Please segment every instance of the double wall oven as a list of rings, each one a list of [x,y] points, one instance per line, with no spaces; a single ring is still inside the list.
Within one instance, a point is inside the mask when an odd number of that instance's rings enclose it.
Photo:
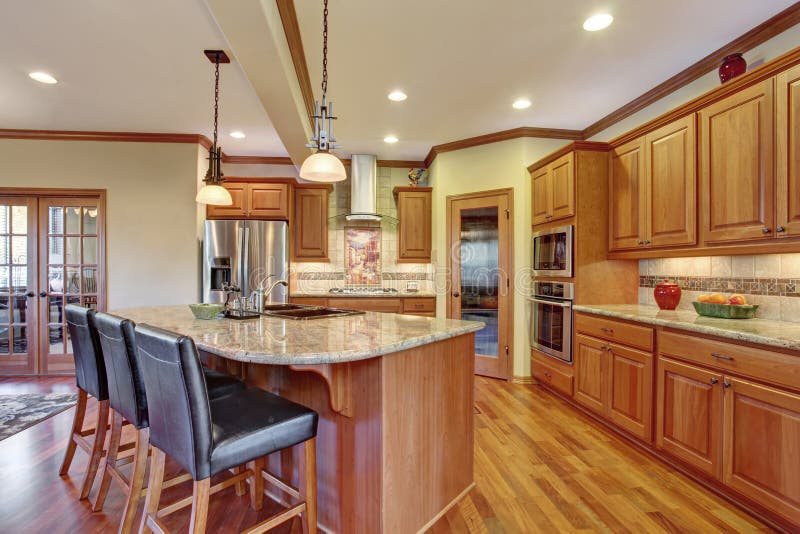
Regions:
[[[572,363],[572,324],[573,318],[572,305],[574,286],[571,282],[555,282],[533,281],[533,294],[530,298],[531,306],[531,313],[530,336],[531,347],[547,355],[568,363]]]

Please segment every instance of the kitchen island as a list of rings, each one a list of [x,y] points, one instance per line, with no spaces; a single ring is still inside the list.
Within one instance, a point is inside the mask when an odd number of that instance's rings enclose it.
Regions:
[[[473,487],[473,403],[474,333],[483,327],[483,323],[395,314],[371,313],[313,320],[289,320],[265,316],[247,321],[195,319],[186,305],[117,310],[118,315],[192,337],[207,364],[239,376],[247,382],[313,408],[320,416],[317,440],[318,525],[327,532],[405,533],[423,531]],[[292,450],[270,456],[270,471],[296,484],[299,451]]]

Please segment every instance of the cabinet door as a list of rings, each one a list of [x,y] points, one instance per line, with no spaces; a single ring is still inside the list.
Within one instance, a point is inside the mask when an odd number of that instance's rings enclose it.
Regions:
[[[694,114],[667,125],[645,136],[645,154],[647,187],[646,240],[652,247],[683,245],[691,245],[696,243],[696,159],[695,128],[696,118]]]
[[[294,261],[328,261],[328,196],[329,192],[327,188],[295,188],[294,195],[293,238],[292,257]]]
[[[656,436],[656,446],[712,476],[719,478],[721,464],[720,429],[722,421],[722,375],[661,357],[659,358],[657,378],[658,386]]]
[[[646,193],[643,162],[644,154],[644,139],[640,138],[615,149],[612,153],[610,166],[609,223],[609,250],[631,249],[644,245]]]
[[[233,203],[229,206],[219,206],[207,205],[207,218],[235,218],[240,219],[246,217],[247,203],[247,183],[237,182],[227,182],[223,185],[231,195]]]
[[[247,185],[249,186],[249,199],[247,211],[248,218],[269,219],[280,219],[284,220],[288,219],[288,196],[289,186],[285,184],[268,183],[268,184],[252,183]]]
[[[703,215],[703,237],[705,242],[717,243],[731,241],[761,239],[772,234],[774,230],[774,188],[775,182],[773,144],[774,133],[773,80],[769,80],[742,90],[700,111],[700,142],[702,199],[700,211]]]
[[[551,176],[547,166],[536,170],[532,174],[532,224],[535,225],[548,222],[551,217],[552,203],[552,198],[550,182],[551,182]]]
[[[607,344],[600,340],[581,335],[576,335],[574,351],[574,399],[581,404],[601,415],[605,415],[608,396],[604,378],[606,372],[605,365]]]
[[[364,311],[369,312],[402,313],[402,300],[398,298],[387,298],[383,297],[373,298],[344,297],[338,298],[328,298],[328,306],[335,308]]]
[[[727,485],[796,523],[800,524],[800,450],[800,396],[735,378],[725,377],[724,404],[725,408],[723,480]]]
[[[609,346],[609,370],[608,375],[610,393],[608,410],[611,421],[631,433],[649,442],[652,441],[653,356],[648,353],[613,344]]]
[[[550,185],[551,207],[549,221],[571,217],[575,214],[574,175],[574,154],[572,152],[552,163],[549,170],[550,178]]]
[[[398,243],[398,262],[430,262],[431,256],[432,228],[432,194],[429,189],[425,191],[407,191],[398,193],[398,216],[399,220]]]
[[[777,130],[776,144],[777,164],[776,217],[776,236],[783,237],[800,235],[800,65],[778,74],[776,81],[777,86],[776,117]]]

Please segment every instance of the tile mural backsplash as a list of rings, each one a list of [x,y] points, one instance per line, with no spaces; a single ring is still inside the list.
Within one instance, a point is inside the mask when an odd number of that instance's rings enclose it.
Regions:
[[[692,309],[691,303],[699,294],[717,292],[726,294],[739,293],[747,295],[750,303],[759,305],[758,318],[800,322],[800,254],[773,254],[749,256],[722,256],[687,258],[671,258],[640,260],[639,304],[655,305],[652,288],[666,278],[678,284],[683,291],[679,309]]]
[[[381,228],[357,228],[345,228],[345,284],[349,286],[380,286],[382,282],[381,273]]]

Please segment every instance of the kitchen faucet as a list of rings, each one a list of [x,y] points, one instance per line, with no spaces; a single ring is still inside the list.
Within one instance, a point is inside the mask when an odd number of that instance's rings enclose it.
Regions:
[[[271,285],[269,289],[265,292],[265,299],[268,298],[271,293],[278,285],[282,285],[282,286],[286,287],[290,286],[286,280],[280,279],[282,280],[278,280]]]

